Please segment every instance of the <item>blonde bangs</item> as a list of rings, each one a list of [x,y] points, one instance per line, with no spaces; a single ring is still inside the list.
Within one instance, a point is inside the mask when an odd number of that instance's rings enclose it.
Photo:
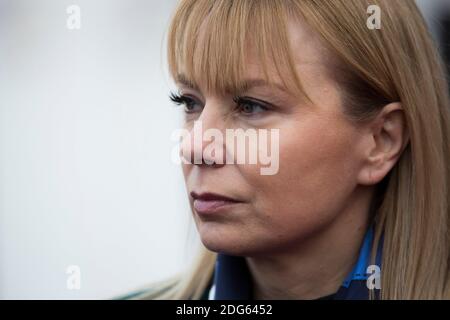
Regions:
[[[271,71],[278,75],[282,86],[288,91],[299,96],[306,96],[295,68],[294,60],[288,39],[286,23],[290,15],[288,1],[282,4],[278,1],[264,0],[233,1],[221,0],[212,1],[208,0],[182,1],[169,27],[168,44],[168,60],[170,73],[175,81],[181,81],[195,87],[201,82],[205,91],[220,93],[235,93],[245,91],[246,83],[247,65],[250,53],[262,67],[263,79],[270,83],[274,82],[273,75],[269,76]]]

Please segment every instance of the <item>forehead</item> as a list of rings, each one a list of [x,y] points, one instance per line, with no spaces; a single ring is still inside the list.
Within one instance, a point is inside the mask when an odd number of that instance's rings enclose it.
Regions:
[[[319,35],[303,20],[299,18],[290,18],[287,22],[287,32],[295,63],[299,65],[306,64],[310,64],[321,65],[328,54],[327,50]]]
[[[191,25],[179,31],[172,39],[176,40],[168,51],[172,56],[171,74],[177,83],[196,88],[201,84],[207,91],[225,93],[242,91],[251,84],[255,86],[256,78],[259,86],[264,82],[294,94],[305,95],[297,69],[297,65],[319,63],[319,57],[314,37],[306,24],[287,15],[279,15],[278,17],[264,16],[264,12],[255,12],[254,17],[247,16],[241,20],[212,11],[197,25]]]

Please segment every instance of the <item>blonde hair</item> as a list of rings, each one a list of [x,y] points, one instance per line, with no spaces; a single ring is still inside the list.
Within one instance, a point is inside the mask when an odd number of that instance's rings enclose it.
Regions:
[[[273,64],[287,88],[304,95],[301,82],[295,71],[293,56],[288,39],[286,21],[291,17],[303,19],[318,33],[332,56],[328,63],[342,91],[342,99],[346,114],[357,122],[369,119],[379,111],[381,107],[390,102],[400,101],[405,114],[409,135],[409,143],[395,166],[380,184],[373,205],[376,222],[375,239],[372,254],[373,259],[381,234],[384,234],[381,279],[381,299],[441,299],[450,297],[449,264],[450,133],[450,106],[443,66],[421,15],[413,0],[331,0],[327,1],[275,0],[183,0],[179,4],[173,16],[168,35],[168,62],[172,77],[205,84],[205,89],[220,92],[227,90],[238,90],[245,65],[245,53],[250,43],[263,63],[264,74],[268,77],[266,65]],[[216,254],[203,247],[189,271],[179,277],[137,297],[141,299],[200,299],[213,273]],[[368,5],[378,5],[381,10],[381,30],[370,30],[366,25]]]

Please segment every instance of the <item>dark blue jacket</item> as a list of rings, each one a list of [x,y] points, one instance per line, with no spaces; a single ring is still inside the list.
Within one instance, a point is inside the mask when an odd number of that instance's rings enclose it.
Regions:
[[[252,286],[251,277],[245,259],[242,257],[232,256],[218,253],[214,273],[209,284],[201,299],[228,300],[252,300]],[[371,226],[366,233],[363,243],[360,250],[358,259],[353,269],[348,275],[337,292],[330,298],[336,300],[367,300],[369,297],[369,290],[366,283],[369,275],[365,272],[370,264],[370,255],[372,246],[374,230]],[[376,256],[376,265],[381,268],[382,244],[382,238]],[[374,289],[375,297],[379,298],[379,289]]]

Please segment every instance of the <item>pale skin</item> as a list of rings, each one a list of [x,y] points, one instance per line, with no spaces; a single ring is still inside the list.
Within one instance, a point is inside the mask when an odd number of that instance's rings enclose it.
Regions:
[[[183,164],[183,171],[188,193],[192,191],[217,193],[241,200],[241,204],[234,206],[225,214],[208,217],[199,216],[193,207],[193,199],[190,200],[195,222],[203,244],[212,251],[245,257],[254,283],[254,299],[312,299],[335,293],[355,263],[369,221],[369,208],[375,187],[389,172],[398,160],[408,140],[401,103],[387,104],[372,121],[363,125],[352,122],[343,112],[338,85],[329,77],[322,60],[321,49],[316,35],[299,21],[291,21],[289,31],[295,54],[296,67],[308,96],[312,99],[312,103],[268,85],[251,88],[242,95],[268,102],[276,107],[268,111],[256,108],[248,114],[237,114],[231,111],[234,103],[230,94],[202,91],[202,82],[195,89],[179,83],[180,92],[196,101],[195,109],[186,117],[186,128],[192,128],[193,120],[202,120],[204,130],[211,128],[222,130],[229,128],[280,128],[280,154],[278,174],[270,176],[261,175],[258,165],[243,164],[205,165]],[[249,51],[246,79],[260,79],[263,71]],[[272,82],[281,83],[277,74],[272,72]],[[203,152],[195,149],[189,152]]]

